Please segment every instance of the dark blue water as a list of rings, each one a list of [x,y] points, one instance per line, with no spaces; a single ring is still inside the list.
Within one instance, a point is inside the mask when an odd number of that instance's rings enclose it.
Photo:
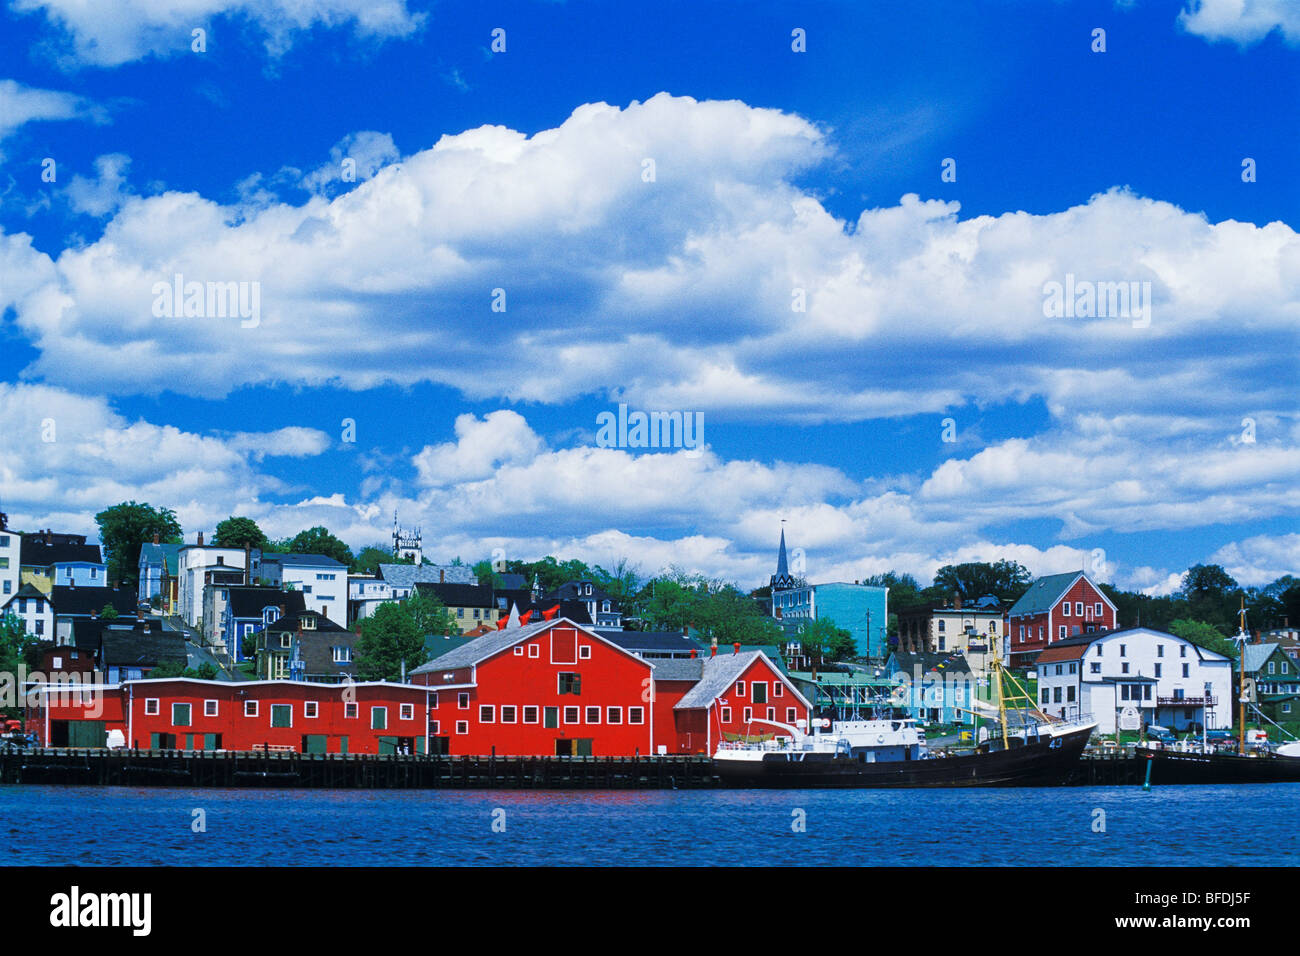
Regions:
[[[0,786],[0,862],[9,864],[160,865],[784,865],[1108,865],[1296,865],[1300,852],[1294,820],[1300,804],[1300,783],[1232,787],[1088,788],[934,791],[633,792],[379,791],[254,791]],[[194,810],[202,809],[207,832],[193,833]],[[1094,832],[1097,810],[1104,811],[1105,832]],[[796,810],[803,811],[806,832],[795,832]],[[493,820],[504,820],[505,832],[493,832]]]

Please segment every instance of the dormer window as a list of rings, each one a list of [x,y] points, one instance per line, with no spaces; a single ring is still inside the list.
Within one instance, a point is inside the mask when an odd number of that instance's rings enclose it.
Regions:
[[[316,619],[312,616],[303,616],[300,620],[301,627],[305,630],[316,629]]]

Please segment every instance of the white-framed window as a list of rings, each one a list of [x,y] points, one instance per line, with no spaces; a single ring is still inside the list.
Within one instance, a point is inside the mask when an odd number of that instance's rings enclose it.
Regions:
[[[513,649],[514,656],[524,656],[524,649],[523,645],[516,645]]]
[[[537,724],[539,721],[539,708],[535,705],[525,705],[523,708],[523,724]]]
[[[351,648],[346,646],[336,646],[332,648],[333,654],[333,661],[336,663],[349,663],[351,660]]]
[[[387,717],[387,706],[371,706],[371,729],[376,729],[380,730],[387,729],[388,724]]]
[[[219,710],[219,701],[210,699],[204,701],[204,717],[213,717],[218,716]]]
[[[586,709],[586,723],[591,724],[599,724],[601,721],[601,708],[598,706],[588,706]]]
[[[292,717],[293,709],[291,704],[272,704],[270,708],[270,726],[273,728],[288,728],[292,727]]]
[[[579,648],[579,659],[590,659],[591,655],[591,645],[581,645]]]
[[[770,721],[775,721],[775,707],[769,706],[766,710],[766,719]]]
[[[307,719],[318,719],[318,702],[314,701],[306,701],[304,704],[304,717]]]
[[[637,706],[628,708],[628,723],[638,725],[644,723],[645,716],[644,708]]]
[[[504,724],[513,724],[517,723],[518,711],[516,705],[502,705],[500,709],[500,722]]]
[[[1099,618],[1103,616],[1103,606],[1102,602],[1096,602],[1094,606],[1094,614]]]
[[[466,692],[460,692],[457,697],[458,705],[458,709],[467,710],[470,708],[470,694]]]
[[[480,723],[491,723],[495,722],[495,705],[480,705],[480,710],[479,719]]]
[[[1083,602],[1075,602],[1075,615],[1081,617],[1083,616]]]
[[[1059,625],[1058,630],[1058,638],[1062,639],[1066,638],[1067,634],[1067,625]]]
[[[1063,603],[1061,611],[1063,616],[1067,617],[1071,615],[1071,605],[1068,601]]]
[[[746,706],[743,710],[742,722],[746,724],[750,723],[752,720],[752,708]]]
[[[178,727],[186,727],[191,726],[192,720],[192,709],[190,703],[172,703],[172,725]]]
[[[455,725],[456,729],[456,734],[463,735],[468,733],[468,721],[458,720]]]
[[[786,713],[786,722],[792,724],[797,720],[797,709],[793,707],[788,707]]]
[[[720,710],[720,721],[723,723],[730,723],[732,718],[732,712],[730,707],[722,707]]]
[[[533,658],[539,658],[540,654],[540,645],[536,644],[530,644],[528,647],[528,657]]]
[[[608,706],[606,712],[606,724],[621,724],[623,714],[622,707],[618,706]]]
[[[243,711],[245,717],[257,717],[259,712],[259,702],[256,700],[245,700]]]
[[[146,698],[145,703],[144,712],[146,716],[155,716],[160,714],[160,701],[156,698]]]
[[[580,708],[577,706],[565,706],[563,709],[563,718],[565,724],[576,724],[580,722]]]
[[[784,696],[784,684],[780,681],[774,681],[772,688],[774,698],[780,698]]]
[[[358,704],[354,702],[344,704],[344,718],[357,718],[359,714]]]
[[[735,695],[738,697],[744,697],[746,693],[745,681],[738,681],[735,686]]]
[[[436,709],[439,705],[439,693],[435,691],[431,694],[430,699],[430,705],[431,709]]]
[[[399,719],[404,720],[410,720],[414,719],[414,704],[408,703],[399,704]]]

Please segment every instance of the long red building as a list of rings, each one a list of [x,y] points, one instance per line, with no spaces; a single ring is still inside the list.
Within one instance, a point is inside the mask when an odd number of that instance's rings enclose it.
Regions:
[[[783,732],[763,720],[793,725],[810,717],[810,704],[761,651],[726,653],[710,658],[648,660],[627,651],[588,628],[563,618],[486,634],[412,671],[410,683],[309,683],[284,680],[241,682],[164,678],[51,690],[41,708],[29,713],[29,726],[46,746],[104,746],[108,742],[145,749],[218,750],[278,750],[325,753],[431,753],[528,756],[711,753],[726,734]]]

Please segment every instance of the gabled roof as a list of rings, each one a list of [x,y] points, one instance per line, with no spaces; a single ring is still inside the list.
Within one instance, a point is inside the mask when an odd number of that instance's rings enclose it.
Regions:
[[[1011,608],[1008,614],[1012,616],[1034,615],[1048,612],[1079,578],[1083,577],[1112,609],[1114,604],[1087,575],[1083,570],[1043,576],[1033,582],[1029,588]]]
[[[1247,674],[1259,671],[1263,668],[1268,659],[1280,645],[1276,643],[1268,643],[1258,644],[1248,643],[1244,645],[1243,656],[1243,665]]]
[[[133,590],[104,587],[64,586],[54,586],[51,592],[50,601],[57,616],[99,614],[107,604],[111,604],[123,616],[135,614],[138,596]]]
[[[379,576],[395,587],[404,588],[413,588],[416,583],[446,583],[477,584],[477,580],[471,567],[460,565],[428,565],[378,564]]]
[[[151,542],[142,544],[140,560],[152,566],[165,567],[168,573],[174,576],[177,568],[177,558],[181,545],[176,543],[165,543],[155,544]]]
[[[535,622],[515,628],[507,628],[479,637],[432,660],[412,670],[410,674],[427,673],[474,666],[525,640],[529,639],[553,627],[562,625],[571,627],[600,641],[631,658],[646,664],[650,663],[625,650],[589,627],[564,617],[558,617],[552,620]]]
[[[501,573],[496,576],[500,579],[502,588],[507,589],[523,589],[527,588],[527,581],[525,575],[516,573]]]
[[[278,553],[264,553],[262,559],[263,564],[270,563],[278,563],[283,566],[341,568],[347,568],[345,565],[330,557],[318,554]]]
[[[303,592],[295,591],[285,591],[274,587],[258,586],[236,586],[228,589],[228,605],[231,615],[237,619],[261,619],[266,607],[284,607],[286,614],[299,612],[305,609],[305,596]]]
[[[0,608],[7,607],[15,600],[19,598],[32,598],[46,601],[50,600],[47,596],[32,584],[28,583],[22,585],[16,593],[11,596],[2,604],[0,604]]]
[[[20,565],[27,567],[48,567],[56,564],[73,563],[79,562],[99,565],[103,564],[99,545],[64,543],[45,543],[32,540],[24,536],[21,543],[20,556]]]
[[[734,684],[755,661],[763,660],[778,679],[782,680],[794,695],[807,706],[812,706],[795,685],[785,680],[779,668],[760,649],[702,659],[702,676],[698,683],[688,691],[673,709],[700,709],[708,707]],[[658,661],[653,663],[657,665],[670,662]]]
[[[940,652],[918,652],[896,651],[891,655],[897,667],[911,675],[919,665],[922,674],[941,670],[948,673],[970,673],[970,667],[962,651]]]

